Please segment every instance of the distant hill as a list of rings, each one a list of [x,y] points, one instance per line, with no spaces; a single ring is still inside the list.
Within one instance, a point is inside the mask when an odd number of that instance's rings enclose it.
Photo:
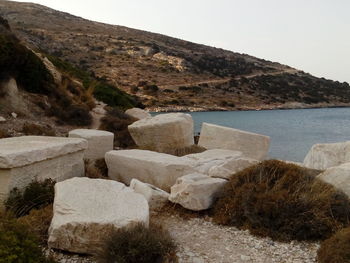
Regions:
[[[318,78],[293,68],[247,55],[198,44],[162,35],[125,27],[94,22],[36,4],[12,2],[0,0],[0,15],[7,19],[14,32],[28,45],[35,50],[39,50],[68,61],[102,79],[112,83],[131,94],[137,95],[146,106],[153,110],[210,110],[323,107],[350,105],[350,84]]]

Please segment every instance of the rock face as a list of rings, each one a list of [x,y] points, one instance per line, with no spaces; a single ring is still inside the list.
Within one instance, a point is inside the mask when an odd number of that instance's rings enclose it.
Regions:
[[[322,170],[326,169],[330,167],[337,166],[350,161],[350,141],[345,142],[335,143],[320,144],[316,144],[312,146],[312,147],[306,156],[304,160],[304,166],[309,168]]]
[[[203,147],[207,149],[226,149],[230,150],[241,151],[246,157],[258,160],[262,160],[266,158],[268,153],[270,142],[270,137],[262,135],[239,130],[235,129],[212,124],[207,123],[203,123],[202,126],[199,142],[198,144]]]
[[[105,158],[108,168],[109,177],[114,180],[120,181],[128,185],[130,184],[131,180],[135,178],[143,182],[151,184],[165,191],[169,192],[171,186],[175,184],[177,178],[195,171],[193,168],[195,163],[189,159],[186,159],[166,154],[143,150],[122,150],[118,151],[111,151],[105,154]]]
[[[139,108],[132,108],[125,111],[126,114],[139,120],[152,117],[151,114],[146,111]]]
[[[195,166],[195,170],[201,173],[214,177],[219,178],[228,179],[234,174],[248,167],[258,163],[258,161],[250,158],[245,157],[242,152],[229,150],[219,149],[211,149],[213,150],[208,150],[201,153],[187,155],[182,158],[188,158],[196,162]]]
[[[169,199],[172,202],[177,203],[186,208],[194,211],[198,211],[205,210],[211,207],[211,206],[219,195],[227,181],[223,179],[217,178],[212,178],[202,174],[198,173],[194,173],[182,177],[178,179],[175,185],[171,187],[171,193]]]
[[[165,152],[170,149],[184,148],[194,144],[194,134],[192,117],[188,114],[180,113],[171,113],[167,114],[161,114],[152,118],[148,118],[137,121],[128,126],[129,131],[136,144],[142,149],[160,152]]]
[[[130,188],[134,190],[135,192],[143,195],[148,202],[149,206],[152,210],[161,208],[168,200],[170,194],[152,185],[144,183],[136,179],[132,179],[130,184]]]
[[[83,176],[84,174],[84,160],[83,162],[84,151],[87,147],[87,143],[85,139],[36,136],[26,136],[22,137],[17,137],[2,139],[0,141],[0,208],[4,202],[12,188],[16,187],[20,189],[26,187],[32,180],[42,180],[50,178],[56,181],[61,181],[69,178]]]
[[[339,189],[341,190],[350,197],[350,163],[346,163],[339,166],[332,167],[327,169],[322,173],[317,176],[317,178],[321,179],[323,181],[333,185],[334,187]]]
[[[90,129],[76,129],[69,132],[69,137],[74,138],[82,138],[87,140],[88,142],[88,148],[85,152],[85,159],[95,160],[99,159],[104,158],[106,152],[113,150],[113,148],[114,134],[110,132],[98,130]]]
[[[93,254],[111,230],[137,223],[143,223],[148,225],[149,217],[149,210],[147,202],[143,196],[134,192],[123,184],[109,180],[81,178],[74,178],[55,185],[54,214],[49,230],[49,247],[77,253],[89,254]]]

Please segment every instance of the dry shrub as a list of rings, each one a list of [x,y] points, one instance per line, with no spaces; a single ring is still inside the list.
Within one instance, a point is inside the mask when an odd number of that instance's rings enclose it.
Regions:
[[[85,176],[92,179],[98,179],[98,178],[102,179],[106,179],[102,174],[100,171],[95,165],[94,161],[88,160],[84,160],[85,168]]]
[[[25,135],[29,135],[48,136],[56,136],[55,130],[52,127],[48,125],[41,125],[33,123],[29,123],[27,122],[23,125],[22,130],[22,131]]]
[[[95,160],[95,166],[99,171],[103,177],[108,177],[108,168],[104,158],[100,158],[102,159]]]
[[[152,225],[148,228],[142,224],[138,224],[131,227],[123,228],[117,230],[110,234],[110,235],[106,240],[102,249],[96,256],[96,258],[99,263],[110,263],[114,262],[123,263],[152,263],[177,262],[175,251],[176,251],[176,246],[168,231],[167,231],[158,225]]]
[[[53,203],[54,197],[54,190],[55,180],[47,179],[41,182],[34,181],[29,184],[25,189],[21,190],[17,188],[13,188],[10,193],[8,198],[5,203],[6,209],[11,212],[17,217],[20,217],[28,214],[33,209],[38,209],[46,207],[48,205]]]
[[[0,139],[5,138],[11,137],[9,133],[6,131],[2,129],[0,129]]]
[[[52,205],[50,205],[46,207],[41,209],[35,209],[31,211],[30,211],[29,215],[24,216],[19,218],[18,221],[23,224],[29,227],[32,232],[37,236],[39,237],[39,242],[40,240],[41,244],[46,245],[48,240],[48,231],[53,215],[53,209]]]
[[[319,263],[350,263],[350,227],[341,230],[328,239],[321,243],[321,247],[319,248],[317,258]]]
[[[167,150],[166,153],[169,154],[174,155],[179,157],[184,156],[190,154],[200,153],[206,151],[207,149],[203,147],[196,145],[191,145],[191,146],[180,148]]]
[[[284,241],[293,239],[300,240],[317,240],[326,238],[336,231],[349,224],[350,205],[348,197],[343,193],[337,190],[332,186],[317,179],[308,170],[295,165],[275,160],[269,160],[248,168],[232,176],[223,193],[223,197],[218,200],[213,209],[214,220],[218,223],[236,226],[240,228],[249,229],[256,235],[269,236],[275,239]]]
[[[131,117],[123,112],[115,108],[109,108],[105,117],[101,119],[101,125],[98,129],[109,131],[114,133],[114,145],[117,147],[127,148],[131,147],[135,147],[136,145],[130,134],[128,130],[129,125],[136,121],[136,119]]]

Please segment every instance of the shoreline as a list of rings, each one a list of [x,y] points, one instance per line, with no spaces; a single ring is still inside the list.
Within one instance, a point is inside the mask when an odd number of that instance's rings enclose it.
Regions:
[[[287,103],[289,104],[275,105],[249,106],[235,107],[236,108],[226,107],[198,107],[186,106],[164,107],[148,107],[144,108],[149,112],[160,113],[183,112],[218,112],[223,111],[221,112],[228,111],[256,111],[279,110],[287,110],[308,109],[312,109],[335,108],[346,108],[350,107],[350,103],[338,104],[322,104],[324,103],[316,104],[308,104],[310,105],[295,103]]]

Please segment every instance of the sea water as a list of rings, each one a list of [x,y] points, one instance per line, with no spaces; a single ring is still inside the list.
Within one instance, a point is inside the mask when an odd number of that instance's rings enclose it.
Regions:
[[[321,109],[306,109],[284,110],[241,111],[215,112],[189,112],[193,117],[195,125],[195,132],[199,134],[202,122],[207,122],[270,136],[271,140],[269,158],[302,162],[312,145],[319,143],[323,143],[340,142],[350,140],[350,108],[325,108]]]

